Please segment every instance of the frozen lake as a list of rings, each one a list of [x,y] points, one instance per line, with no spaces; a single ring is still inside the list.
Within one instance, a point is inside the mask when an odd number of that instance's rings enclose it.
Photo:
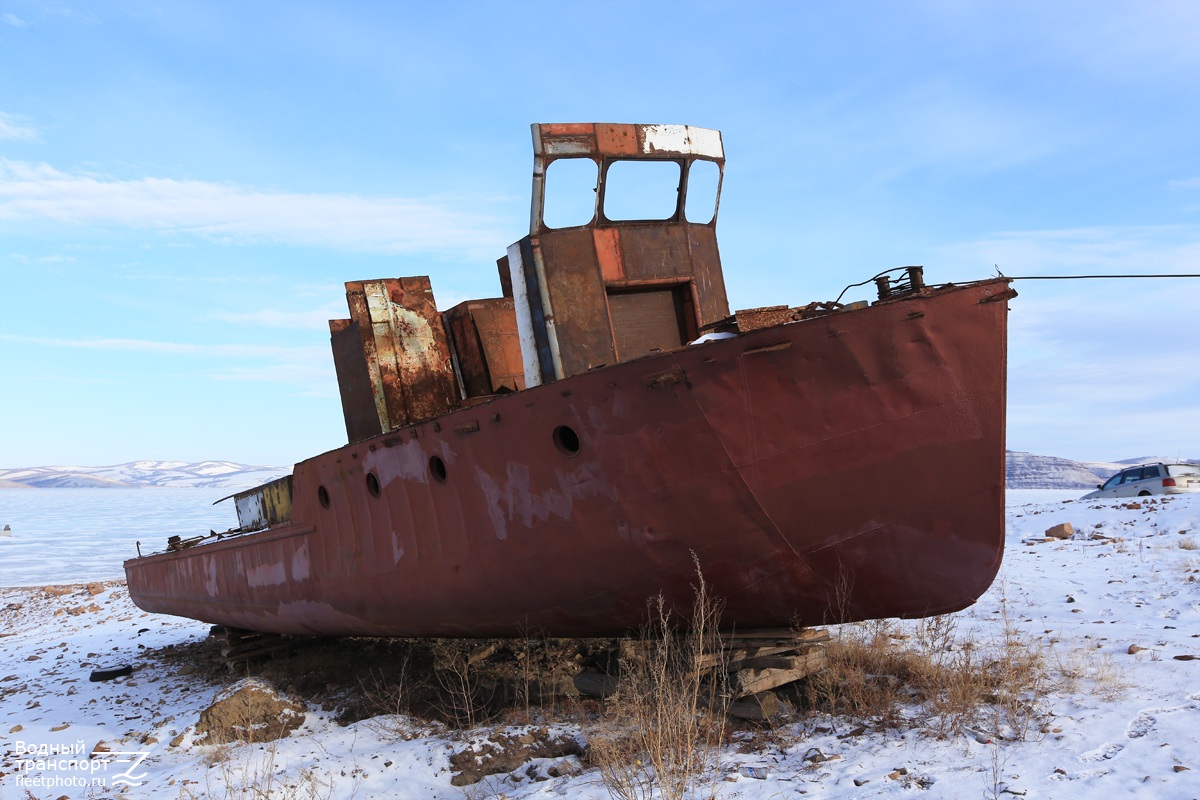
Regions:
[[[186,537],[207,533],[211,529],[222,531],[238,525],[232,499],[214,507],[213,502],[234,491],[227,488],[155,488],[63,489],[0,489],[0,527],[11,525],[12,537],[0,537],[0,586],[10,587],[124,578],[122,560],[135,556],[139,539],[144,553],[163,550],[170,535]]]
[[[236,527],[236,512],[231,500],[214,507],[213,502],[230,493],[231,489],[0,489],[0,527],[11,524],[13,537],[0,537],[0,587],[41,585],[124,578],[122,561],[136,555],[136,543],[140,540],[144,554],[164,549],[168,536],[188,537]],[[1022,490],[1008,492],[1007,507],[1079,499],[1084,490]]]

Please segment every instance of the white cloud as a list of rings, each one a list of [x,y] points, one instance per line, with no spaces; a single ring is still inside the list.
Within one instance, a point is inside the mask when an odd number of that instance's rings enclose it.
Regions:
[[[3,21],[10,26],[17,28],[23,28],[28,26],[28,23],[9,12],[5,12],[2,16]]]
[[[355,251],[400,254],[426,252],[471,259],[492,257],[506,246],[507,238],[495,229],[494,218],[476,209],[493,202],[496,198],[470,197],[403,198],[337,194],[274,192],[225,183],[150,177],[128,180],[99,175],[63,172],[49,165],[0,159],[0,220],[122,227],[198,236],[234,243],[269,241]]]
[[[67,256],[60,254],[54,254],[43,256],[32,256],[21,253],[9,253],[6,257],[0,259],[0,263],[6,260],[15,263],[42,267],[46,267],[61,264],[74,263],[76,259],[72,256]]]
[[[1147,80],[1187,81],[1200,60],[1200,48],[1196,48],[1196,34],[1200,27],[1200,4],[1187,0],[1149,2],[1113,0],[1060,0],[1043,3],[1027,2],[1016,6],[1007,0],[980,0],[970,3],[925,0],[910,7],[909,11],[925,10],[920,22],[944,31],[942,38],[951,45],[977,52],[1002,54],[1029,63],[1065,64],[1119,81]]]
[[[306,396],[336,396],[337,383],[329,350],[322,346],[291,346],[244,344],[205,344],[121,338],[70,339],[9,334],[0,334],[0,342],[18,345],[64,348],[81,350],[154,354],[215,360],[216,366],[206,371],[211,379],[221,381],[274,383],[293,386]]]
[[[12,342],[17,344],[34,345],[79,349],[153,353],[175,355],[193,355],[225,358],[306,357],[323,348],[309,347],[292,347],[272,345],[222,344],[201,344],[122,338],[68,339],[10,334],[0,334],[0,341]]]
[[[1155,226],[1121,226],[1044,230],[999,232],[975,241],[944,246],[937,249],[946,262],[977,270],[979,265],[997,265],[1005,275],[1024,275],[1106,273],[1195,273],[1200,262],[1200,225],[1159,225]]]
[[[27,118],[19,115],[0,112],[0,141],[6,140],[21,141],[35,141],[38,137],[38,132],[29,122]]]
[[[1019,296],[1010,302],[1008,422],[1009,446],[1036,452],[1101,459],[1132,457],[1145,452],[1200,452],[1200,316],[1200,278],[1016,281]],[[939,260],[955,266],[935,270],[939,277],[956,269],[966,277],[977,277],[981,266],[996,263],[1008,275],[1133,274],[1183,274],[1200,272],[1200,227],[1165,224],[1161,226],[1124,226],[1002,232],[940,249]]]

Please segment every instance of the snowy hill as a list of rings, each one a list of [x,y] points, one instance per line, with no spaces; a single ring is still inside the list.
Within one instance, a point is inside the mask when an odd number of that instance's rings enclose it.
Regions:
[[[1011,489],[1093,489],[1126,466],[1156,462],[1173,463],[1192,461],[1175,457],[1147,456],[1111,462],[1078,462],[1063,458],[1039,455],[1020,451],[1007,451],[1007,487]]]
[[[94,467],[74,466],[50,466],[0,470],[0,488],[92,488],[125,487],[227,488],[235,490],[253,487],[287,474],[291,471],[290,467],[251,466],[229,461],[208,461],[193,463],[178,461],[150,461],[144,460],[109,466]],[[1084,462],[1017,451],[1007,451],[1007,486],[1011,489],[1091,489],[1125,466],[1158,461],[1177,462],[1177,458],[1149,456],[1110,462]]]
[[[0,469],[0,489],[15,485],[37,488],[119,488],[142,487],[194,488],[226,488],[235,490],[253,487],[290,473],[290,467],[252,466],[226,461],[207,461],[196,463],[177,461],[136,461],[118,465],[94,467],[70,466],[52,466],[12,469]]]
[[[1116,462],[1078,462],[1063,458],[1016,451],[1007,451],[1007,486],[1011,489],[1047,488],[1062,489],[1092,489],[1122,468],[1123,464]]]

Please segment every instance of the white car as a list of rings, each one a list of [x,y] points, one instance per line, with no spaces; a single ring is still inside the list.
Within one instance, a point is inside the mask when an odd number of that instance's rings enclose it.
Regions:
[[[1166,464],[1160,462],[1125,468],[1111,477],[1102,485],[1098,485],[1097,490],[1085,495],[1080,499],[1088,499],[1106,497],[1121,497],[1200,492],[1200,466],[1193,464]]]

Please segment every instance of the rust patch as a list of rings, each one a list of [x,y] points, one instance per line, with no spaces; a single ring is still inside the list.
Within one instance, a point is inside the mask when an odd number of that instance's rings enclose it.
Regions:
[[[601,154],[610,155],[637,155],[639,151],[639,144],[635,126],[628,124],[596,124],[595,129],[598,149]]]
[[[609,282],[614,281],[624,280],[626,276],[620,248],[620,233],[618,228],[598,228],[593,231],[597,257],[604,280]]]
[[[668,388],[679,383],[685,382],[687,378],[685,370],[680,367],[676,367],[670,370],[651,377],[646,384],[647,388],[656,389]]]
[[[1018,296],[1018,292],[1010,287],[1004,290],[990,295],[980,300],[980,304],[1006,301],[1014,298]]]
[[[744,350],[742,355],[748,355],[769,352],[785,350],[790,348],[792,343],[788,341],[753,348]]]

